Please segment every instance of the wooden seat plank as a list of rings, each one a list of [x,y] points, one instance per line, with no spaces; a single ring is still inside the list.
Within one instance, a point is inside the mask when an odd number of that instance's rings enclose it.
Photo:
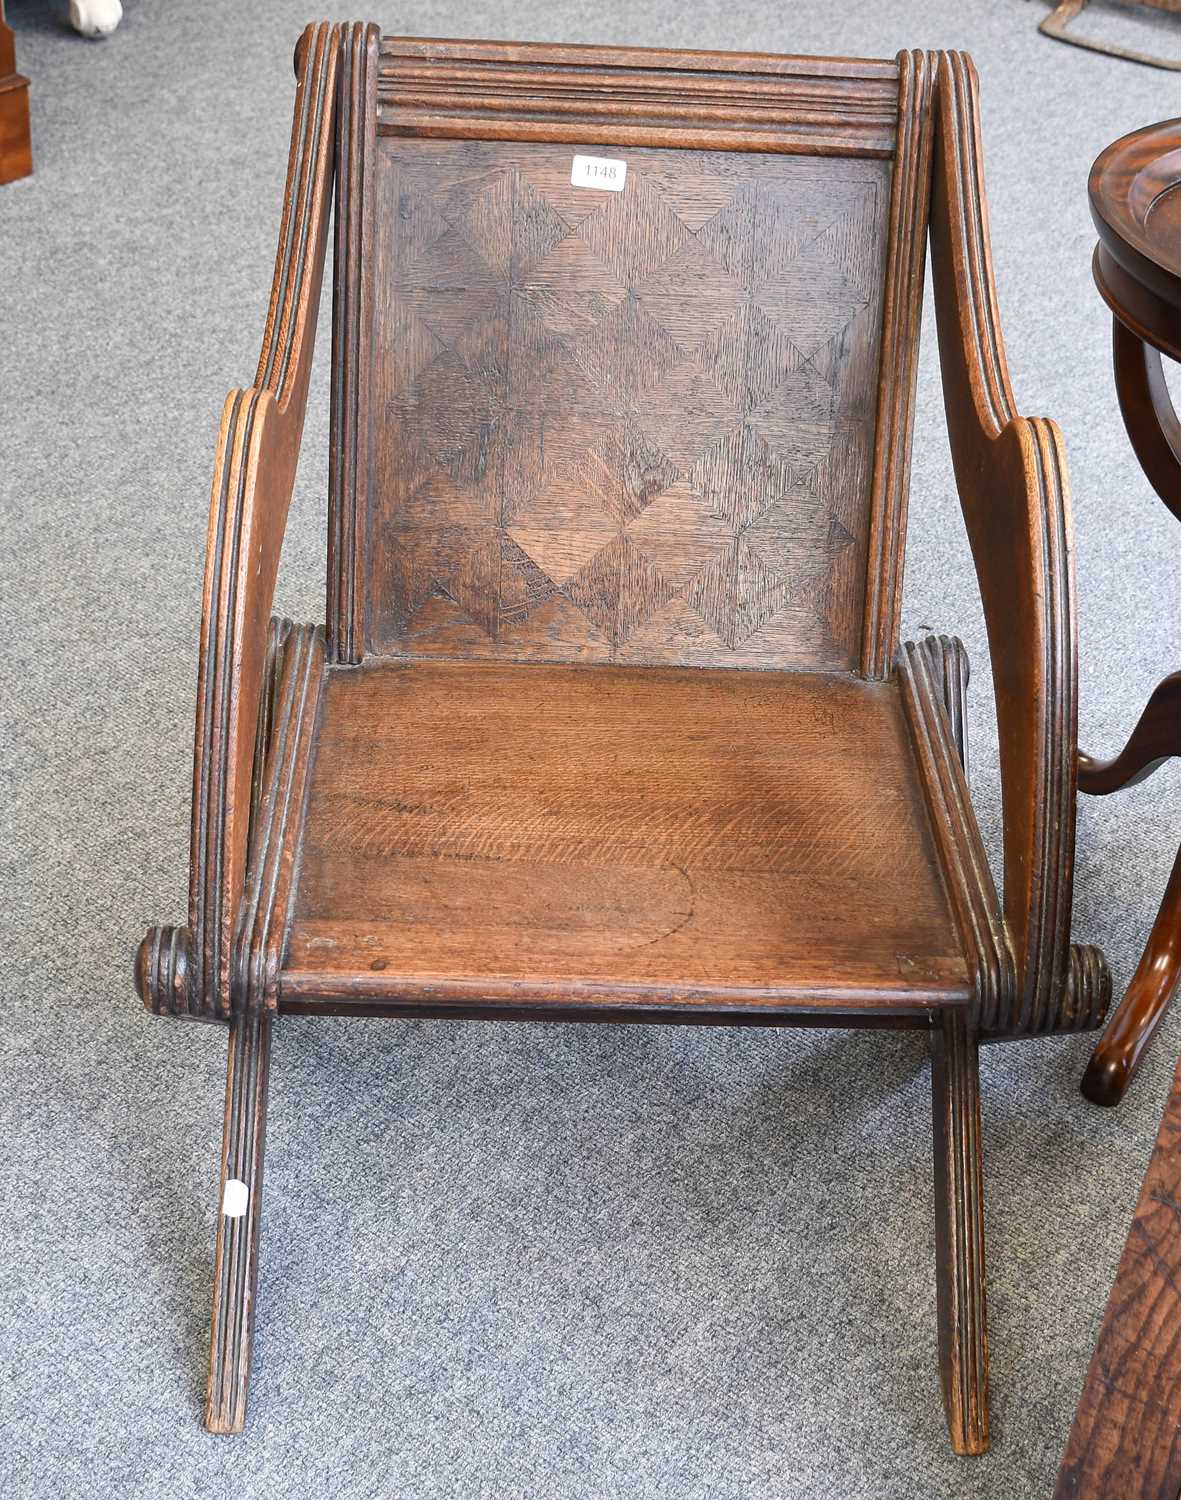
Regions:
[[[320,979],[331,993],[466,994],[474,984],[550,1000],[644,994],[651,1003],[677,1005],[726,996],[768,1005],[806,997],[830,1005],[892,1004],[908,1010],[969,997],[962,945],[945,895],[896,684],[828,674],[424,661],[376,663],[329,673],[283,992],[311,994]]]

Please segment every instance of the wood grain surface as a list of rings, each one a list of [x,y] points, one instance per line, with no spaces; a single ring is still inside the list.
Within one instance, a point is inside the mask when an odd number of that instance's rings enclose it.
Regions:
[[[1181,1312],[1181,1068],[1179,1064],[1079,1404],[1055,1491],[1055,1500],[1172,1500],[1181,1492]]]
[[[330,673],[307,820],[298,898],[281,994],[304,987],[361,993],[374,981],[387,994],[515,996],[554,1000],[627,994],[674,1005],[725,995],[767,1005],[805,996],[830,1004],[892,1003],[904,1010],[967,997],[967,969],[945,894],[896,686],[822,675],[441,663],[379,664]]]
[[[363,353],[372,330],[373,277],[363,274],[372,237],[372,179],[375,153],[376,75],[380,33],[376,25],[357,22],[346,28],[342,40],[337,97],[333,280],[333,326],[330,419],[329,518],[326,614],[326,637],[330,661],[359,662],[364,651],[365,517],[368,501],[370,363]]]
[[[743,151],[889,157],[896,147],[899,66],[896,61],[630,48],[604,48],[519,42],[443,40],[391,36],[382,38],[377,121],[381,132],[401,136],[719,149]]]
[[[309,27],[296,53],[298,84],[283,224],[259,375],[226,405],[211,505],[194,780],[193,899],[187,929],[154,929],[139,952],[140,989],[153,1011],[230,1021],[224,1180],[246,1185],[249,1210],[219,1232],[208,1424],[220,1432],[242,1427],[249,1378],[271,1019],[278,1012],[919,1027],[933,1035],[940,1349],[949,1431],[957,1452],[981,1452],[988,1442],[978,1041],[1094,1023],[1105,999],[1102,957],[1068,945],[1074,785],[1074,646],[1068,496],[1057,431],[1014,413],[992,289],[972,65],[962,55],[911,53],[879,62],[381,38],[373,25]],[[1005,885],[1002,921],[958,756],[966,670],[957,644],[942,639],[896,653],[927,204],[950,436],[993,648],[1003,752]],[[332,187],[336,186],[327,633],[267,624],[300,437]],[[620,193],[571,185],[575,152],[627,165]]]
[[[572,152],[566,147],[381,140],[374,187],[376,231],[370,647],[379,654],[847,668],[859,663],[889,184],[885,162],[629,149],[622,192],[570,186]]]
[[[959,494],[983,603],[993,666],[1004,810],[1004,921],[1016,968],[1016,991],[997,1006],[991,1035],[1021,1035],[1098,1024],[1110,997],[1110,978],[1099,953],[1070,943],[1076,797],[1077,695],[1076,617],[1069,482],[1062,435],[1053,421],[1019,414],[1009,378],[993,274],[980,136],[978,82],[971,60],[963,53],[943,53],[940,62],[930,237],[941,370],[950,443]]]

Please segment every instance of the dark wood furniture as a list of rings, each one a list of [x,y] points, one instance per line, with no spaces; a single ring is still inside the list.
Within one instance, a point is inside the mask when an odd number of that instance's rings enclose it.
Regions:
[[[0,185],[29,175],[33,172],[28,97],[28,79],[16,71],[14,34],[6,22],[4,0],[0,0]]]
[[[1054,10],[1040,23],[1039,30],[1048,36],[1090,50],[1123,59],[1169,70],[1181,70],[1181,59],[1167,58],[1083,36],[1068,29],[1071,23],[1088,4],[1088,0],[1058,0]],[[1123,0],[1123,3],[1172,14],[1181,13],[1181,0]]]
[[[1179,1064],[1077,1410],[1055,1490],[1055,1500],[1156,1500],[1181,1494],[1181,1232],[1181,1068]]]
[[[1162,370],[1162,355],[1181,360],[1181,119],[1144,128],[1116,142],[1097,158],[1089,179],[1090,201],[1099,239],[1094,258],[1095,281],[1112,314],[1116,385],[1125,426],[1144,471],[1165,505],[1181,520],[1181,425],[1174,411]],[[1091,1059],[1081,1085],[1086,1096],[1098,1104],[1114,1105],[1122,1098],[1181,978],[1181,851],[1138,968]],[[1181,753],[1181,673],[1160,682],[1122,752],[1109,762],[1079,755],[1079,786],[1086,793],[1104,795],[1144,779],[1170,756]]]
[[[1097,1026],[1111,989],[1101,954],[1069,943],[1075,779],[1075,644],[1068,502],[1061,437],[1051,422],[1016,415],[1000,343],[982,185],[975,74],[964,55],[912,53],[871,61],[382,39],[374,25],[320,26],[304,33],[278,266],[257,377],[225,403],[212,492],[197,714],[189,925],[150,931],[137,956],[138,989],[152,1012],[226,1023],[229,1059],[207,1426],[236,1432],[245,1420],[260,1217],[267,1071],[274,1019],[296,1013],[918,1028],[933,1048],[940,1369],[952,1442],[960,1453],[982,1452],[988,1436],[978,1043]],[[912,410],[929,208],[940,346],[955,467],[989,622],[1003,744],[1005,884],[998,900],[974,818],[961,757],[967,667],[960,644],[942,637],[898,648]],[[267,623],[303,417],[334,183],[332,406],[326,627]]]
[[[1181,1194],[1181,1069],[1179,1065],[1082,1393],[1055,1492],[1055,1500],[1136,1500],[1181,1494]],[[1099,240],[1094,259],[1095,282],[1112,312],[1117,390],[1128,434],[1147,476],[1172,513],[1181,519],[1181,428],[1174,413],[1162,372],[1162,354],[1181,359],[1181,121],[1170,121],[1133,133],[1110,146],[1095,162],[1088,187]],[[1097,1104],[1118,1104],[1159,1024],[1181,975],[1181,851],[1138,968],[1087,1068],[1082,1091]],[[1144,778],[1170,756],[1181,752],[1181,673],[1158,685],[1123,751],[1108,762],[1079,755],[1079,787],[1093,794],[1107,794]]]

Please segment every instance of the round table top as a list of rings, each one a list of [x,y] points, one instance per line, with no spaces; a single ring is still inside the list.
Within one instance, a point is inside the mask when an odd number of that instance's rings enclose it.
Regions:
[[[1095,259],[1095,278],[1101,292],[1115,314],[1136,332],[1176,359],[1181,359],[1181,118],[1146,126],[1112,143],[1095,161],[1088,180],[1092,215],[1100,240]]]

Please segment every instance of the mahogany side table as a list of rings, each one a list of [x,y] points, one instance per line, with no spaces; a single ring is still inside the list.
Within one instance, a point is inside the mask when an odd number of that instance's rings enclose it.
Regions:
[[[1181,1494],[1181,1209],[1181,1068],[1179,1064],[1084,1386],[1055,1488],[1055,1500],[1138,1500]],[[1181,120],[1146,127],[1116,142],[1095,161],[1089,184],[1092,212],[1100,237],[1094,260],[1095,281],[1113,313],[1116,384],[1127,431],[1146,474],[1166,506],[1181,520],[1181,429],[1162,375],[1161,354],[1181,360]],[[1086,1070],[1082,1091],[1097,1104],[1118,1104],[1171,999],[1181,968],[1181,851],[1137,970]],[[1179,672],[1159,684],[1122,752],[1107,762],[1079,755],[1079,789],[1104,795],[1143,778],[1170,756],[1181,752],[1181,677]]]
[[[1095,162],[1088,181],[1092,215],[1099,234],[1093,266],[1097,287],[1113,313],[1113,347],[1116,384],[1125,427],[1145,474],[1164,503],[1181,521],[1181,427],[1164,380],[1162,354],[1181,361],[1181,120],[1171,120],[1136,131],[1109,146]],[[1098,1105],[1118,1104],[1169,1004],[1181,973],[1181,850],[1134,978],[1094,1051],[1081,1085],[1085,1095]],[[1181,673],[1172,674],[1157,686],[1122,752],[1105,762],[1079,753],[1079,789],[1100,796],[1143,780],[1170,756],[1181,753]]]

